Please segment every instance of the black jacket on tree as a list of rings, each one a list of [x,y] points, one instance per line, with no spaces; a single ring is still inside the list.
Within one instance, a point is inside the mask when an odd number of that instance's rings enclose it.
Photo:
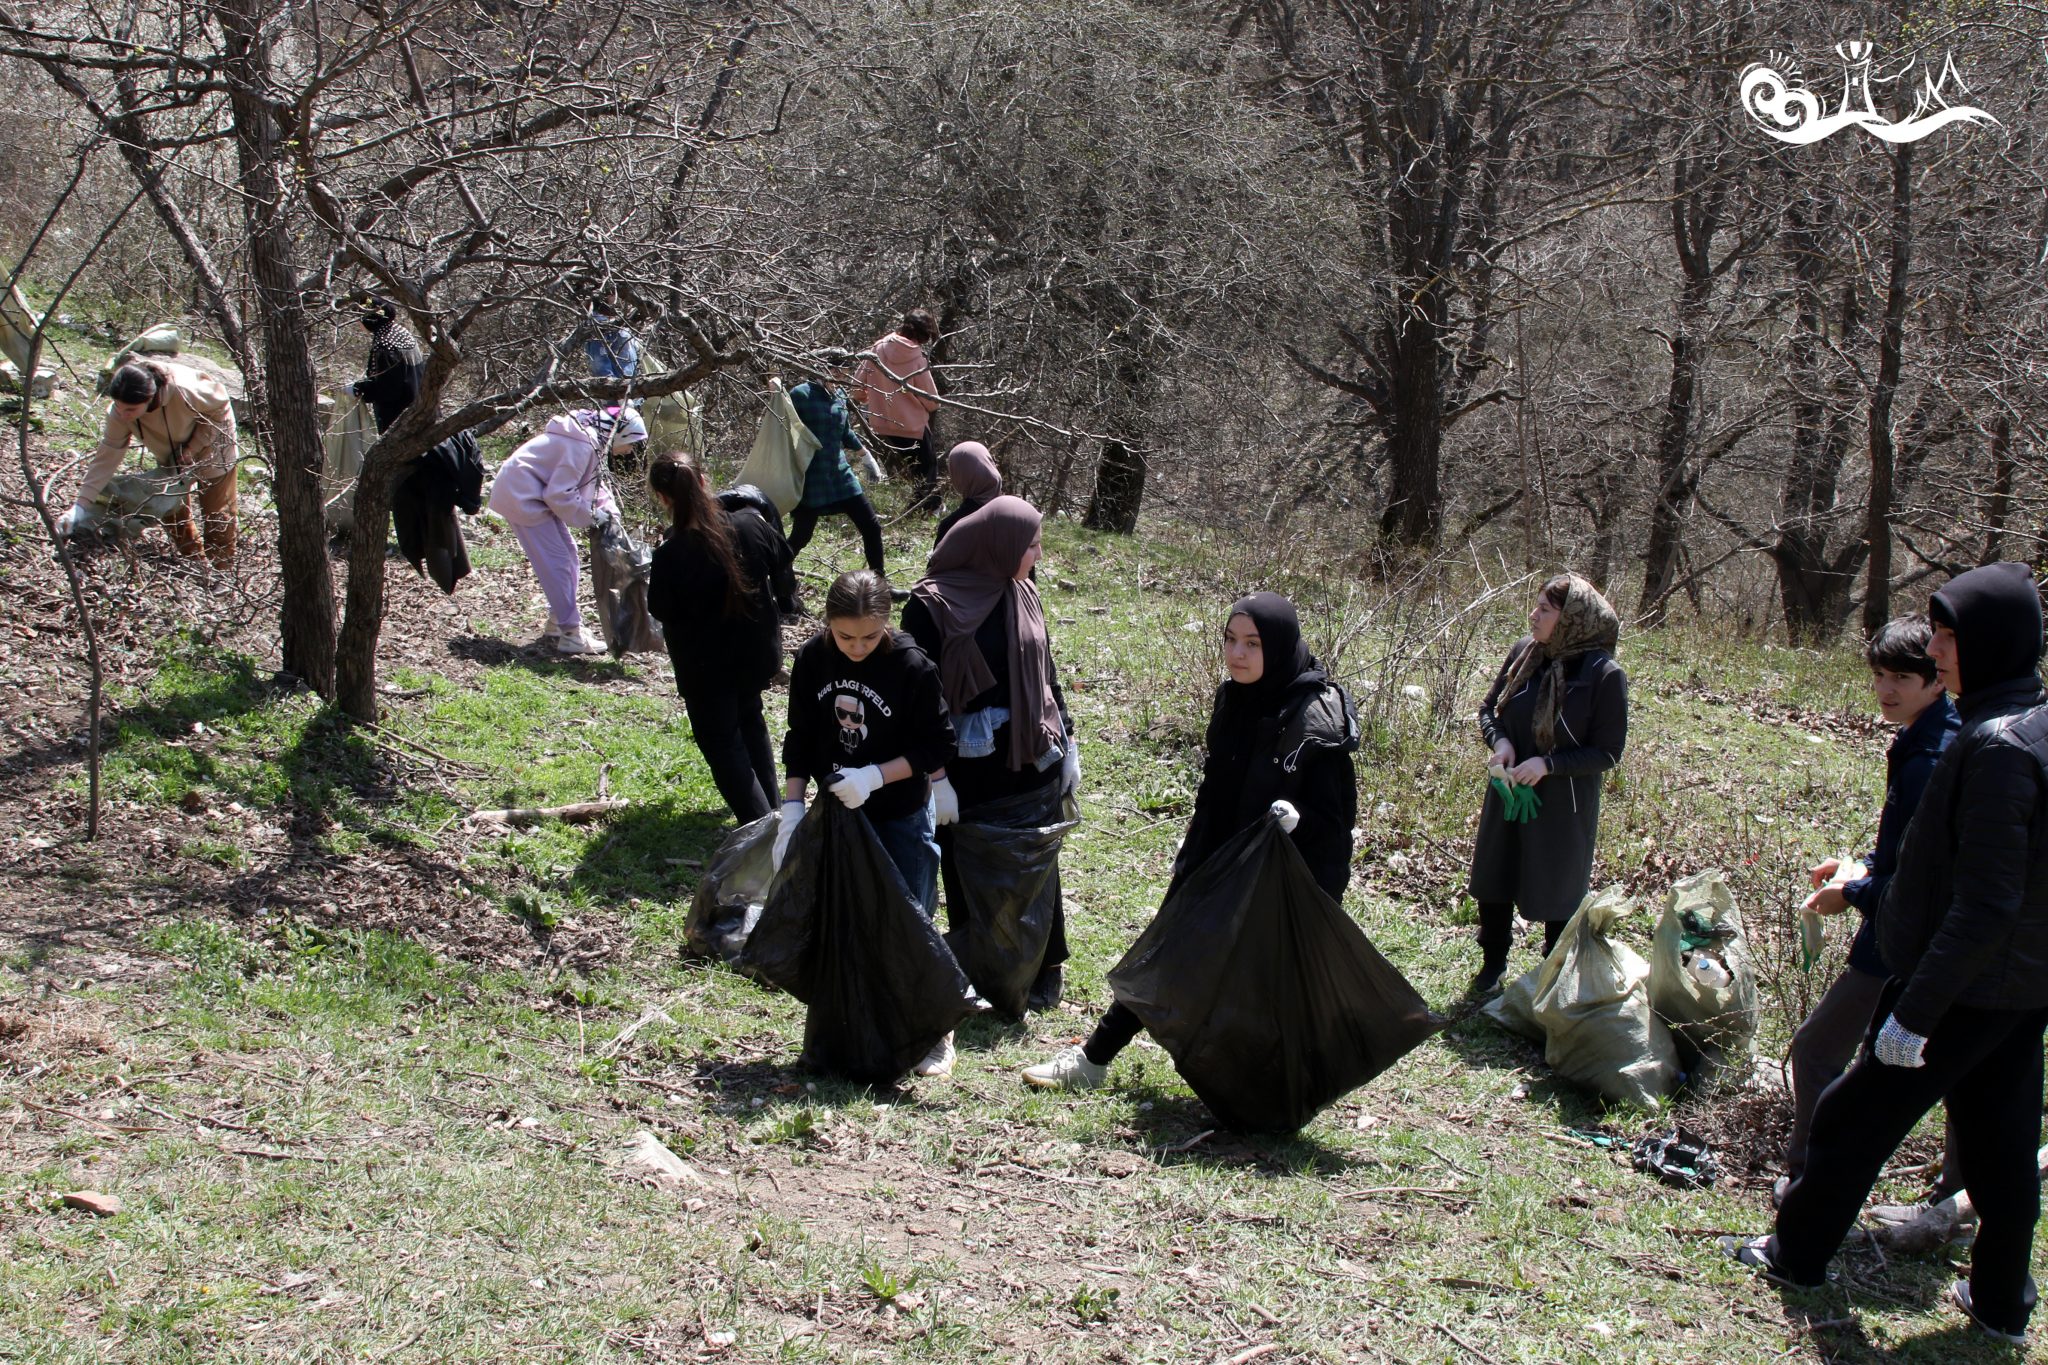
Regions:
[[[878,648],[857,663],[847,658],[824,630],[798,649],[791,667],[789,726],[782,749],[785,773],[828,786],[834,773],[905,757],[913,770],[910,778],[885,784],[863,806],[873,819],[888,820],[910,814],[928,800],[927,773],[947,767],[954,755],[954,733],[943,699],[937,666],[909,636],[893,631],[890,648]]]
[[[728,575],[697,538],[673,531],[653,554],[648,591],[648,613],[661,623],[680,695],[708,689],[762,690],[782,667],[782,644],[776,585],[790,578],[792,555],[786,540],[750,508],[728,513],[735,554],[751,585],[742,614],[726,615]]]
[[[1906,983],[1892,1010],[1901,1027],[1925,1037],[1955,1004],[1983,1010],[2024,1011],[2048,1005],[2048,708],[2036,669],[2041,647],[2041,603],[2026,566],[2001,563],[1962,574],[1934,596],[1929,616],[1955,630],[1962,691],[1957,701],[1962,727],[1936,766],[1906,835],[1877,920],[1880,950],[1891,973]]]
[[[466,430],[437,444],[418,457],[392,491],[393,529],[403,557],[447,593],[452,594],[457,582],[471,572],[456,509],[472,515],[481,511],[485,473],[477,438]]]

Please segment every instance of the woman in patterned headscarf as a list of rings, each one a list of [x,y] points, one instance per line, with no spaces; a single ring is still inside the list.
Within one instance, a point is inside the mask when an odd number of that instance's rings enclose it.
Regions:
[[[1620,762],[1627,734],[1627,678],[1613,656],[1620,626],[1614,609],[1590,582],[1573,574],[1561,574],[1546,582],[1529,616],[1530,634],[1512,647],[1478,714],[1481,734],[1490,751],[1489,766],[1505,771],[1509,786],[1532,786],[1539,805],[1527,820],[1512,820],[1499,791],[1489,785],[1480,821],[1468,890],[1478,905],[1482,968],[1472,983],[1474,993],[1491,991],[1505,974],[1517,906],[1524,918],[1544,923],[1546,954],[1589,889],[1604,772]]]

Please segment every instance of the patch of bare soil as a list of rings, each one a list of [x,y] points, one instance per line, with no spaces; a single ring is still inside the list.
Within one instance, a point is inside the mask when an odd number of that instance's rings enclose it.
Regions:
[[[583,969],[617,951],[616,932],[581,922],[539,936],[491,907],[491,881],[444,851],[377,847],[347,857],[328,854],[313,842],[325,819],[316,812],[177,809],[161,803],[103,800],[96,839],[85,839],[89,661],[65,577],[32,513],[18,500],[19,475],[0,484],[0,585],[7,603],[0,638],[0,949],[60,977],[101,980],[153,977],[171,966],[145,945],[152,928],[178,917],[287,911],[323,924],[391,930],[453,958],[493,965],[556,965]],[[103,736],[154,676],[165,639],[190,631],[205,645],[254,658],[264,674],[278,668],[275,517],[245,514],[234,574],[220,575],[175,555],[161,536],[78,553],[85,595],[95,622],[105,681]],[[545,612],[526,566],[478,570],[447,597],[394,555],[387,569],[387,617],[379,648],[380,677],[407,665],[469,686],[485,667],[520,657],[543,658],[530,643]],[[433,757],[380,740],[380,789],[446,782]],[[192,840],[218,835],[227,820],[244,865],[229,869],[178,854]],[[673,694],[666,657],[645,656],[628,677],[607,677],[607,686]],[[338,546],[332,556],[338,596],[347,568]],[[464,531],[491,540],[489,524],[471,519]],[[395,707],[407,694],[386,680]]]

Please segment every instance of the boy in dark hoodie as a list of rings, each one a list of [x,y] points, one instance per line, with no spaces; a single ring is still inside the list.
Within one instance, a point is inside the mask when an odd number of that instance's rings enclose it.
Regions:
[[[2041,1195],[2037,1166],[2043,1103],[2043,1035],[2048,1029],[2048,707],[2037,671],[2042,649],[2042,605],[2031,571],[2024,564],[2000,563],[1963,573],[1934,595],[1928,611],[1935,629],[1928,653],[1961,712],[1961,731],[1938,762],[1907,834],[1878,915],[1879,948],[1892,978],[1879,1000],[1864,1053],[1819,1100],[1804,1174],[1790,1185],[1770,1238],[1722,1239],[1728,1253],[1791,1287],[1817,1287],[1889,1156],[1934,1104],[1945,1100],[1957,1152],[1980,1223],[1970,1278],[1952,1287],[1956,1303],[1989,1335],[2020,1344],[2037,1295],[2028,1268]]]

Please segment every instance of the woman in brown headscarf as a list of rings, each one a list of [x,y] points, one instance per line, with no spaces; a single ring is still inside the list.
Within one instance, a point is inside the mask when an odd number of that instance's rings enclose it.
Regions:
[[[1030,574],[1042,555],[1040,514],[1020,497],[998,496],[954,525],[932,554],[925,577],[913,589],[902,613],[901,626],[939,665],[942,690],[955,727],[958,755],[946,767],[958,799],[955,811],[938,810],[943,875],[950,915],[962,873],[945,825],[974,817],[977,806],[1042,793],[1044,824],[1056,823],[1063,799],[1077,793],[1080,777],[1077,747],[1053,665],[1043,612]],[[1063,908],[1055,916],[1038,976],[1030,991],[1027,1009],[1045,1009],[1059,1001],[1066,950]]]
[[[1468,890],[1478,904],[1482,968],[1471,984],[1475,993],[1491,991],[1505,974],[1516,912],[1544,924],[1546,954],[1589,888],[1604,773],[1619,763],[1627,734],[1627,677],[1613,656],[1620,626],[1613,608],[1590,582],[1571,573],[1547,581],[1528,617],[1531,633],[1512,647],[1478,714],[1491,768],[1504,771],[1510,786],[1533,786],[1539,806],[1528,820],[1512,821],[1500,793],[1489,785],[1480,820]]]

